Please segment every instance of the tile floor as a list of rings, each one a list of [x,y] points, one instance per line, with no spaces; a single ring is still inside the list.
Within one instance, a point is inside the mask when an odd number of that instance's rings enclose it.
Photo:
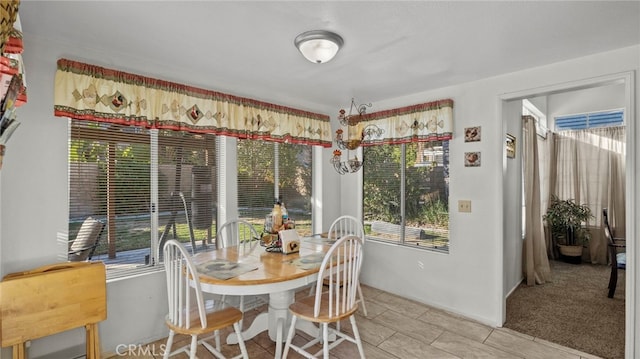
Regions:
[[[468,319],[408,300],[399,296],[368,287],[363,286],[368,314],[365,318],[360,311],[355,316],[362,338],[366,357],[370,359],[416,359],[435,358],[439,359],[456,358],[572,358],[576,359],[597,357],[529,336],[504,328],[493,328]],[[250,358],[268,359],[274,357],[275,346],[265,332],[246,342]],[[149,344],[146,354],[128,355],[118,355],[110,358],[141,358],[150,359],[161,358],[161,352],[166,338]],[[331,351],[331,358],[342,359],[358,358],[357,347],[346,341]],[[223,355],[234,356],[240,353],[237,345],[223,345]],[[204,359],[215,357],[200,345],[198,351],[198,358]],[[259,313],[258,309],[245,314],[245,327]],[[190,338],[177,336],[174,346],[188,344]],[[290,351],[289,358],[302,358],[299,354]],[[297,295],[308,295],[308,289],[298,291]],[[179,354],[172,358],[189,358],[184,354]],[[348,319],[343,326],[349,329]],[[298,335],[294,340],[304,339]]]

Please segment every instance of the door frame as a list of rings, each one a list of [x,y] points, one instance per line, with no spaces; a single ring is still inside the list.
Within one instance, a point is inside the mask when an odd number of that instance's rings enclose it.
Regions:
[[[636,131],[635,93],[635,71],[629,71],[585,79],[509,93],[499,96],[498,107],[501,120],[503,138],[506,134],[506,124],[508,120],[502,112],[503,105],[510,101],[521,100],[526,98],[584,89],[623,82],[625,90],[624,108],[626,125],[626,154],[625,158],[626,172],[625,176],[626,236],[630,238],[637,238],[638,230],[635,219],[636,199],[634,180],[636,170],[636,147],[634,139]],[[638,305],[634,282],[640,277],[635,259],[640,257],[637,253],[639,249],[634,241],[628,241],[627,246],[627,257],[629,258],[625,272],[625,357],[630,358],[635,357],[636,349],[635,335],[637,326],[640,322],[636,317]],[[509,293],[501,292],[498,311],[501,315],[500,322],[504,323],[506,319],[506,300]],[[504,249],[506,238],[503,225],[502,242],[499,247],[499,258],[503,259],[499,262],[504,263]],[[503,169],[503,184],[507,180],[504,176],[505,172]],[[504,283],[498,287],[502,292]],[[503,265],[501,274],[504,274],[505,267]],[[502,193],[503,198],[508,194]]]

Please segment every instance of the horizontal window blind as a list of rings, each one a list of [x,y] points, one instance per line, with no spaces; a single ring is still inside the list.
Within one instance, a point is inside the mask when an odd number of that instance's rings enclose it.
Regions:
[[[284,143],[278,145],[278,153],[279,159],[278,164],[279,194],[288,212],[288,216],[295,222],[297,232],[301,235],[310,235],[312,230],[311,221],[312,170],[312,146]]]
[[[555,124],[556,130],[574,130],[598,127],[620,126],[624,124],[623,114],[623,110],[617,110],[613,111],[608,111],[580,114],[556,117]]]
[[[448,207],[449,158],[448,141],[435,141],[427,143],[413,143],[398,145],[385,145],[365,147],[363,151],[364,158],[363,177],[363,201],[365,228],[368,238],[414,246],[448,251],[449,237],[448,226],[449,222]]]
[[[151,135],[149,129],[111,124],[71,120],[69,150],[69,238],[74,238],[84,218],[92,216],[101,220],[107,225],[93,259],[108,259],[107,268],[127,268],[154,263],[155,253],[151,253],[153,239],[159,239],[161,245],[168,239],[176,239],[191,244],[192,240],[207,242],[215,231],[215,163],[215,136],[175,131],[158,131],[157,147],[151,146]],[[153,209],[151,187],[152,170],[158,179],[158,202]],[[158,234],[152,237],[154,211],[158,216]],[[158,163],[157,168],[151,166],[151,153],[157,153]]]
[[[239,217],[253,223],[258,233],[263,233],[265,217],[271,213],[276,198],[281,200],[288,212],[290,218],[295,221],[297,231],[301,235],[311,234],[311,146],[243,139],[238,141],[237,153],[238,175],[238,199]]]
[[[238,217],[251,223],[258,233],[262,233],[264,225],[265,216],[271,212],[276,196],[275,185],[276,167],[275,169],[276,157],[276,143],[258,140],[242,139],[237,141],[237,155]]]
[[[150,247],[150,160],[149,131],[145,129],[118,125],[87,122],[72,120],[69,151],[69,239],[74,238],[84,218],[92,216],[102,220],[106,226],[95,255],[115,259],[116,253],[126,250]],[[143,255],[139,263],[145,261]]]
[[[217,198],[216,187],[216,157],[215,152],[216,136],[209,134],[196,134],[180,131],[160,130],[158,137],[158,220],[160,228],[160,247],[169,239],[176,239],[188,245],[196,244],[198,250],[214,242],[216,228],[215,221],[217,212],[214,199]]]

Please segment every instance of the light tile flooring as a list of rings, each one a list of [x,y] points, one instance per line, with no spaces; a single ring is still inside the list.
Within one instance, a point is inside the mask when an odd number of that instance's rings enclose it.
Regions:
[[[366,357],[370,359],[384,358],[388,359],[463,358],[597,358],[597,357],[529,336],[504,328],[495,328],[394,295],[367,286],[363,286],[368,315],[364,317],[360,309],[356,316],[356,320],[363,342]],[[274,357],[275,346],[265,332],[246,342],[250,358],[268,359]],[[358,358],[356,345],[345,341],[331,351],[331,358],[342,359]],[[150,344],[145,354],[119,355],[111,358],[161,358],[161,352],[166,338]],[[237,345],[223,345],[223,354],[230,357],[239,354]],[[198,358],[204,359],[215,357],[200,345],[198,351]],[[245,314],[245,327],[259,313],[258,309]],[[177,336],[175,345],[188,345],[189,338]],[[302,358],[299,354],[290,351],[289,358]],[[297,295],[308,295],[308,289],[298,291]],[[178,354],[174,358],[189,358],[184,354]],[[349,332],[350,326],[348,320],[343,325]],[[304,339],[298,335],[294,340]]]

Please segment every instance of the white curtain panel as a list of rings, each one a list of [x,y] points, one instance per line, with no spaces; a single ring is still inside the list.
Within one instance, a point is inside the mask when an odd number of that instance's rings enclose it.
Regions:
[[[624,196],[625,188],[625,126],[558,132],[554,137],[554,149],[551,173],[555,172],[555,176],[550,176],[550,191],[561,199],[574,199],[577,203],[586,204],[590,207],[594,216],[587,224],[591,232],[591,240],[589,244],[589,255],[586,259],[595,264],[607,264],[607,244],[603,232],[602,208],[608,208],[611,224],[616,237],[624,237],[625,219],[625,200]]]
[[[550,269],[547,252],[547,246],[545,239],[543,228],[541,205],[540,164],[538,153],[538,141],[534,117],[528,116],[523,116],[523,160],[525,203],[525,238],[523,250],[523,271],[528,285],[543,284],[550,279]]]

